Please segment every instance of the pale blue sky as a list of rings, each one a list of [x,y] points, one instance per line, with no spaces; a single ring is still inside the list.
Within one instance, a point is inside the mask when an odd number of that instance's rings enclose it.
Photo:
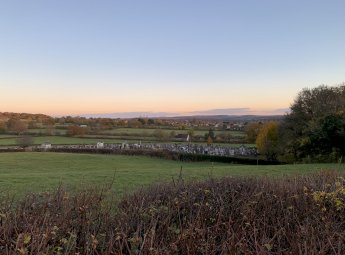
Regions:
[[[0,2],[0,111],[41,112],[51,114],[67,114],[152,111],[157,112],[183,112],[204,111],[210,109],[249,108],[254,112],[269,112],[279,108],[288,108],[297,92],[304,87],[311,87],[323,84],[335,85],[345,81],[345,1],[283,1],[275,0],[245,1],[190,1],[186,0],[156,1],[48,0],[26,1],[9,0]]]

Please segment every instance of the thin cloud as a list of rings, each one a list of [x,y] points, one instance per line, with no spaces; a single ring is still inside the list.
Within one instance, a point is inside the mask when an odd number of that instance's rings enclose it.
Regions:
[[[119,112],[96,114],[84,114],[80,116],[91,118],[95,118],[99,117],[106,118],[130,118],[149,117],[153,118],[164,117],[174,117],[185,116],[218,115],[235,115],[239,116],[248,115],[283,115],[289,112],[290,108],[282,108],[264,111],[259,111],[248,108],[242,107],[244,108],[234,108],[214,109],[198,111],[186,112],[181,113],[173,112]]]
[[[253,111],[249,108],[226,108],[222,109],[213,109],[201,111],[195,111],[187,113],[187,115],[243,115],[252,114]]]

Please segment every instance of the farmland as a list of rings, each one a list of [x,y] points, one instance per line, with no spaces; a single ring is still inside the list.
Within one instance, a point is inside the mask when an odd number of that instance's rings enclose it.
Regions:
[[[105,134],[120,135],[127,134],[131,135],[138,134],[142,134],[150,136],[153,136],[156,129],[142,128],[118,128],[114,129],[108,130],[101,132]],[[219,130],[214,131],[215,135],[223,133],[230,135],[239,136],[245,136],[245,133],[241,131],[237,131],[225,130],[223,131]],[[171,129],[167,128],[163,128],[161,129],[157,129],[163,131],[164,133],[169,134],[173,132],[181,134],[186,134],[191,131],[187,129],[181,130]],[[195,130],[193,131],[195,135],[201,135],[201,136],[208,132],[207,128],[206,130],[202,130],[198,129],[200,130]]]
[[[33,137],[33,143],[36,144],[41,144],[47,142],[54,144],[94,144],[101,140],[105,142],[106,143],[120,143],[124,141],[124,140],[117,139],[101,138],[102,139],[96,138],[75,137],[57,136],[35,136],[37,137]],[[16,145],[17,143],[17,136],[7,137],[2,137],[1,135],[0,141],[0,145]]]
[[[315,164],[256,166],[236,165],[206,162],[196,162],[190,163],[138,156],[100,155],[72,154],[54,153],[0,153],[0,184],[2,192],[6,192],[15,193],[21,195],[27,192],[38,192],[52,189],[61,184],[72,190],[77,187],[88,187],[96,185],[100,186],[111,183],[114,177],[114,183],[113,188],[115,193],[120,195],[148,185],[158,181],[170,181],[174,178],[178,178],[182,166],[183,178],[187,180],[204,179],[211,175],[215,177],[228,176],[278,176],[298,174],[304,174],[326,169],[333,169],[345,172],[345,164]]]
[[[162,141],[156,141],[158,140],[153,138],[147,139],[144,137],[121,137],[105,135],[100,136],[98,135],[86,135],[82,137],[55,136],[36,136],[32,137],[33,139],[33,144],[38,145],[47,142],[58,145],[61,144],[95,144],[100,141],[110,144],[115,143],[140,143],[138,142],[147,143],[158,143]],[[20,136],[12,135],[0,135],[0,146],[10,146],[17,145],[17,140]],[[221,146],[226,146],[237,147],[243,145],[243,146],[254,147],[254,144],[237,144],[217,143],[213,143]],[[197,144],[206,144],[206,143],[200,142]],[[171,143],[168,141],[163,141],[165,143]]]

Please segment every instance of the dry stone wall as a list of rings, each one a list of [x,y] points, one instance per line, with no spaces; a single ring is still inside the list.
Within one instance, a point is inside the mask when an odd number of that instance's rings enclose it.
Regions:
[[[100,146],[94,145],[52,145],[50,149],[91,149],[124,150],[149,150],[147,151],[164,150],[178,153],[197,154],[205,155],[224,156],[253,156],[257,154],[256,148],[247,147],[243,146],[238,147],[224,146],[211,145],[189,144],[172,144],[156,143],[134,144],[130,144],[124,143],[122,144],[104,144],[101,149]],[[46,148],[39,146],[35,148],[38,150],[50,150]]]

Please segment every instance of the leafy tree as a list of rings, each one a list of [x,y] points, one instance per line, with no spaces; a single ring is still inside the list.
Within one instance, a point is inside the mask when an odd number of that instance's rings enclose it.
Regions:
[[[149,119],[148,120],[148,125],[154,125],[155,124],[155,120],[151,118]]]
[[[195,133],[196,132],[192,129],[190,129],[189,131],[188,129],[189,141],[192,141],[194,137]]]
[[[261,128],[262,128],[262,124],[255,122],[254,122],[247,124],[245,127],[245,132],[247,136],[247,141],[250,143],[255,143],[257,137],[259,133]]]
[[[291,113],[286,116],[281,134],[281,145],[284,149],[284,154],[291,154],[294,158],[299,159],[307,158],[311,157],[320,161],[330,161],[329,154],[338,157],[343,156],[345,152],[343,144],[344,140],[345,84],[335,87],[321,86],[311,89],[303,89],[297,96],[291,107]]]
[[[1,121],[0,122],[0,133],[6,133],[7,130],[7,126],[5,122]]]
[[[209,136],[213,141],[215,139],[215,135],[213,130],[211,129],[209,129],[208,133],[205,134],[205,139],[207,140]]]
[[[169,135],[171,139],[172,137],[172,139],[175,138],[176,134],[176,132],[172,130]]]
[[[167,140],[168,136],[167,135],[165,131],[164,133],[164,131],[160,129],[156,129],[153,133],[154,137],[156,137],[158,140],[163,141]]]
[[[142,125],[146,125],[148,122],[147,118],[138,118],[138,120]]]
[[[67,128],[67,135],[72,136],[80,136],[85,135],[86,131],[87,131],[86,128],[81,127],[76,125],[72,125]]]
[[[19,135],[26,131],[28,127],[28,125],[24,122],[18,119],[9,119],[7,123],[7,126],[8,130],[17,133]]]
[[[139,128],[143,125],[142,124],[138,119],[131,119],[130,121],[129,119],[128,125],[129,127],[134,128]]]
[[[256,140],[256,145],[258,150],[260,154],[265,155],[268,160],[276,160],[278,155],[279,150],[278,137],[278,131],[279,123],[275,121],[272,121],[265,124],[264,124],[259,133]]]
[[[331,154],[334,156],[340,156],[344,154],[345,150],[345,118],[344,114],[331,114],[319,119],[316,125],[306,133],[306,142],[302,148],[302,149],[306,151],[313,156],[318,155],[319,159],[323,155]]]
[[[33,144],[33,138],[30,136],[22,136],[18,138],[17,139],[16,143],[20,146],[24,148],[28,147]]]

